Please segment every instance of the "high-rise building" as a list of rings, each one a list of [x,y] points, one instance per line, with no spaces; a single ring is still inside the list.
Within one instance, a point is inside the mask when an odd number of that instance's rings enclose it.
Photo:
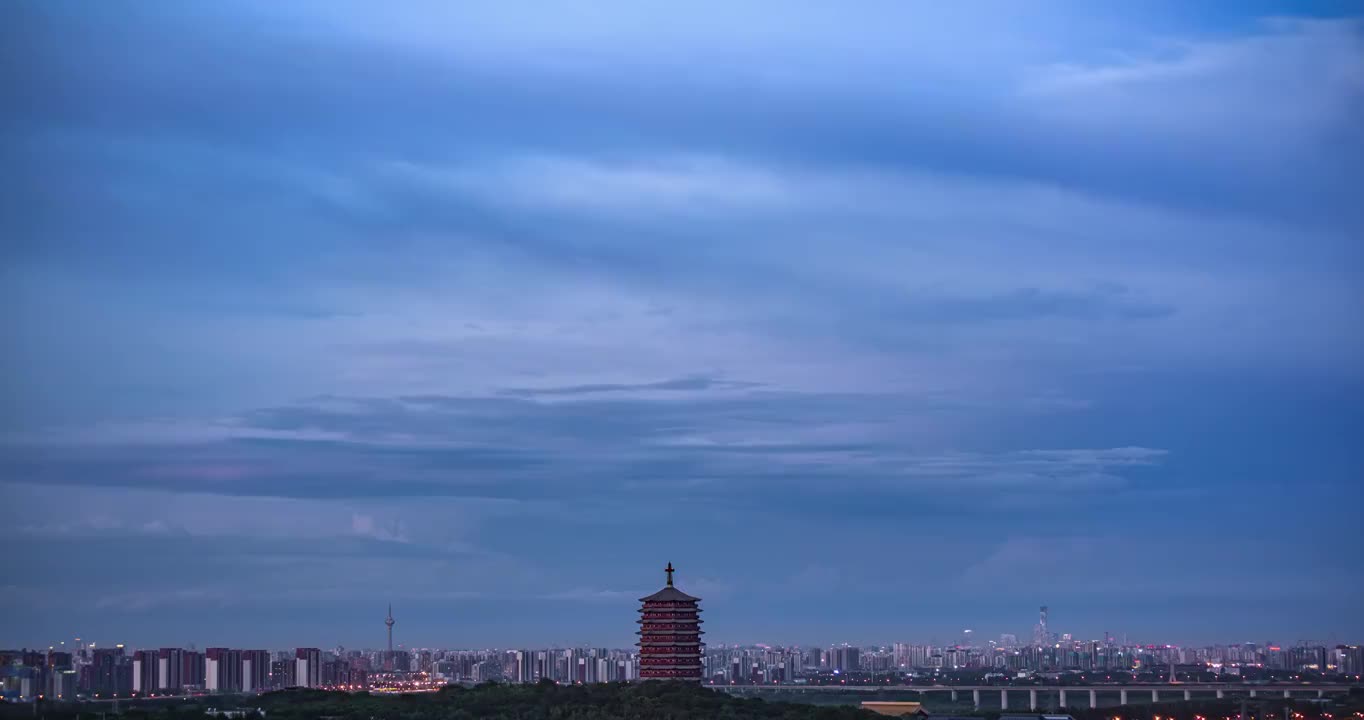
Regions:
[[[829,663],[831,670],[840,673],[856,672],[861,669],[861,655],[859,647],[845,646],[831,648],[829,652]]]
[[[163,692],[170,691],[178,692],[183,686],[183,666],[184,662],[183,651],[179,648],[162,648],[158,651],[157,682],[157,689]]]
[[[1364,648],[1358,645],[1340,645],[1335,648],[1336,662],[1340,672],[1347,674],[1359,675],[1364,669]]]
[[[1039,616],[1039,621],[1034,630],[1034,645],[1039,647],[1050,643],[1050,633],[1048,629],[1048,607],[1044,605],[1040,607]]]
[[[210,692],[222,692],[227,693],[238,692],[242,690],[242,673],[243,669],[241,651],[225,648],[206,648],[205,653],[205,675],[204,688]]]
[[[182,687],[188,689],[201,689],[205,686],[206,664],[205,653],[190,649],[182,652],[182,670],[181,679]]]
[[[321,667],[320,684],[325,687],[335,687],[349,684],[350,669],[348,663],[340,659],[330,659],[324,658]]]
[[[142,695],[154,693],[159,689],[158,674],[158,652],[153,650],[139,650],[134,653],[132,674],[133,692]]]
[[[534,653],[524,650],[515,651],[516,673],[517,682],[524,683],[531,683],[536,681],[534,667],[535,663]]]
[[[49,681],[48,696],[54,699],[70,701],[75,699],[78,689],[78,673],[68,666],[54,668],[51,672]]]
[[[673,577],[674,569],[670,562],[665,570],[666,586],[658,592],[641,599],[640,623],[640,677],[644,679],[676,679],[700,681],[703,675],[700,610],[698,606],[700,598],[688,595],[674,587]]]
[[[262,650],[242,650],[241,655],[241,689],[246,692],[261,692],[270,689],[270,678],[271,664],[268,651]]]
[[[321,650],[316,648],[297,648],[295,654],[295,673],[294,682],[297,686],[306,687],[321,687]]]
[[[132,679],[131,664],[128,662],[122,644],[111,648],[95,648],[92,653],[90,690],[98,697],[126,696],[132,693]]]
[[[296,659],[292,658],[271,660],[270,687],[274,689],[282,689],[296,686],[295,674],[296,666]]]

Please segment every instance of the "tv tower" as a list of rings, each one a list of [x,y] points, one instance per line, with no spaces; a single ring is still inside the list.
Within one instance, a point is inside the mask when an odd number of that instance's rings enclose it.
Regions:
[[[391,659],[393,652],[393,646],[392,639],[393,627],[395,623],[392,613],[391,602],[388,607],[388,614],[385,620],[385,624],[387,627],[387,636],[388,634],[387,647],[388,655]]]

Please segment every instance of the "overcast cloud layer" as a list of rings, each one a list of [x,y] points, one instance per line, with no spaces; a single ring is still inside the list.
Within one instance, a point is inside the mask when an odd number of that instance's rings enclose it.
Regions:
[[[1327,3],[1092,3],[404,3],[378,12],[368,2],[7,3],[0,12],[0,320],[7,340],[0,361],[0,513],[10,562],[0,586],[0,645],[43,645],[78,635],[105,643],[378,646],[391,600],[401,643],[458,646],[632,643],[634,599],[658,586],[670,560],[684,588],[704,597],[711,642],[885,642],[1026,633],[1040,603],[1061,632],[1163,642],[1361,640],[1364,562],[1359,543],[1364,406],[1361,275],[1364,22]]]

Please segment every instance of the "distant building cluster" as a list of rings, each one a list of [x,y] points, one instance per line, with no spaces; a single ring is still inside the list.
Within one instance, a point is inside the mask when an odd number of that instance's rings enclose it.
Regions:
[[[1021,675],[1076,672],[1149,673],[1166,677],[1172,670],[1186,681],[1191,674],[1220,676],[1230,681],[1267,671],[1357,676],[1364,672],[1364,650],[1359,646],[1304,645],[1293,647],[1253,643],[1196,647],[1122,645],[1114,642],[1065,640],[1048,646],[1020,646],[1006,636],[999,642],[990,642],[981,647],[897,643],[885,646],[783,647],[739,647],[711,646],[704,657],[706,681],[719,684],[765,684],[812,680],[836,681],[853,676],[900,677],[958,671],[971,671],[1011,678]]]
[[[562,684],[635,681],[641,679],[640,655],[636,650],[596,648],[449,650],[358,650],[303,648],[281,651],[209,648],[202,651],[181,648],[129,649],[119,646],[108,648],[85,647],[74,651],[0,650],[0,694],[7,700],[138,697],[216,693],[251,693],[299,686],[351,690],[422,690],[454,683],[504,682],[531,683],[547,680]],[[1356,645],[1286,647],[1253,643],[1199,647],[1099,645],[1073,642],[1049,647],[1005,647],[993,642],[979,648],[898,643],[872,647],[842,646],[824,647],[711,646],[700,659],[704,683],[750,685],[852,681],[873,677],[911,683],[914,677],[956,672],[992,673],[1001,680],[1034,673],[1104,671],[1131,677],[1144,670],[1162,678],[1173,664],[1183,681],[1211,673],[1229,681],[1270,671],[1355,676],[1364,673],[1364,648]]]
[[[1364,649],[1356,645],[1281,645],[1252,643],[1192,647],[1129,644],[1106,633],[1103,640],[1079,640],[1050,632],[1047,606],[1041,608],[1031,643],[1020,643],[1013,633],[982,644],[969,629],[950,645],[896,643],[886,646],[777,647],[763,646],[706,646],[702,641],[699,599],[674,588],[670,563],[665,588],[640,600],[638,649],[581,648],[486,650],[394,649],[392,607],[384,621],[388,633],[386,650],[296,648],[284,651],[214,647],[202,650],[168,647],[130,650],[124,646],[103,647],[82,643],[39,650],[0,650],[0,700],[25,702],[43,698],[58,700],[260,692],[294,687],[383,691],[424,691],[455,683],[503,682],[580,684],[662,678],[731,685],[946,682],[965,681],[1006,684],[1043,675],[1105,673],[1104,680],[1252,682],[1267,678],[1294,679],[1343,677],[1357,681],[1364,672]]]
[[[511,652],[512,665],[506,666],[513,671],[499,678],[512,682],[531,683],[548,680],[563,684],[607,682],[627,682],[639,679],[638,655],[630,651],[601,648],[573,648],[569,649],[519,650]],[[496,660],[490,659],[479,663],[487,666],[495,664]]]
[[[9,700],[24,700],[42,697],[56,699],[172,696],[207,693],[251,693],[293,687],[368,688],[372,653],[324,652],[316,648],[299,648],[289,651],[270,651],[257,649],[209,648],[202,651],[172,647],[130,651],[121,644],[111,648],[82,647],[73,652],[60,651],[0,650],[0,695]]]

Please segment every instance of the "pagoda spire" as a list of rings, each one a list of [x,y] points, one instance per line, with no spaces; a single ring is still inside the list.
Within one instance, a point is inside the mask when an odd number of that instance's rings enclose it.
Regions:
[[[670,561],[665,569],[665,571],[667,578],[667,586],[672,588],[673,584],[673,574],[675,571]]]

